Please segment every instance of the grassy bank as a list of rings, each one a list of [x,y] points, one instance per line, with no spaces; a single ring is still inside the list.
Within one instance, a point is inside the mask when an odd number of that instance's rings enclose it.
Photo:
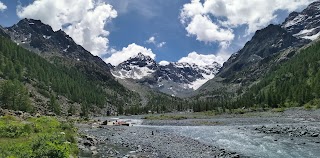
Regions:
[[[59,158],[64,158],[72,156],[77,156],[78,150],[75,138],[76,134],[76,131],[72,124],[66,122],[62,122],[53,117],[48,117],[30,118],[26,120],[21,120],[13,116],[2,116],[0,119],[0,158],[19,158],[36,157]]]

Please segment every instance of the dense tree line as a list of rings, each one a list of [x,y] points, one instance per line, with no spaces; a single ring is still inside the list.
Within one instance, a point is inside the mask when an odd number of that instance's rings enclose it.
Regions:
[[[171,96],[157,92],[150,92],[148,96],[148,102],[146,106],[142,106],[141,104],[137,104],[129,106],[126,108],[119,106],[118,111],[121,114],[146,114],[151,112],[152,113],[163,113],[175,111],[183,111],[188,110],[189,106],[188,102],[184,99],[179,98]]]

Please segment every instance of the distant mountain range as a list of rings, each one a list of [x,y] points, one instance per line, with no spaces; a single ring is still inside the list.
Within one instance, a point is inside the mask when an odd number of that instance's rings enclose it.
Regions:
[[[136,56],[132,57],[116,66],[111,71],[114,76],[119,79],[134,79],[139,83],[145,85],[149,87],[174,96],[184,96],[200,87],[203,84],[210,79],[212,79],[219,70],[221,66],[215,62],[209,65],[201,66],[194,64],[174,62],[163,64],[159,64],[154,61],[151,57],[143,55],[144,54],[140,53]]]

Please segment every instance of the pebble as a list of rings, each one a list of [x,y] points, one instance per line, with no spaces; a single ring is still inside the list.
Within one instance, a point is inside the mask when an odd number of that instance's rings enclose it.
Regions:
[[[91,151],[96,150],[97,150],[97,147],[95,146],[91,146],[90,149]]]

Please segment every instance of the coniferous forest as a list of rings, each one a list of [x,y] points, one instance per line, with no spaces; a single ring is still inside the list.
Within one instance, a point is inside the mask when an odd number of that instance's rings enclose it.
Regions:
[[[17,110],[24,110],[26,107],[19,107],[15,105],[15,97],[20,96],[24,98],[28,93],[23,84],[28,82],[35,81],[37,88],[50,92],[55,92],[58,94],[64,95],[72,100],[76,102],[85,102],[101,106],[105,104],[105,95],[97,82],[92,82],[83,75],[75,70],[60,66],[56,66],[51,64],[44,59],[35,54],[28,51],[18,46],[14,43],[4,37],[0,37],[0,68],[1,78],[8,80],[2,83],[1,89],[2,105]],[[25,103],[29,99],[23,99]],[[28,103],[22,104],[27,106]]]
[[[267,105],[273,108],[283,107],[298,106],[302,106],[308,104],[319,105],[320,93],[320,49],[320,42],[318,42],[313,44],[307,48],[302,50],[295,56],[290,60],[274,68],[274,71],[272,71],[263,78],[259,83],[255,85],[245,94],[240,98],[238,102],[240,106]]]

